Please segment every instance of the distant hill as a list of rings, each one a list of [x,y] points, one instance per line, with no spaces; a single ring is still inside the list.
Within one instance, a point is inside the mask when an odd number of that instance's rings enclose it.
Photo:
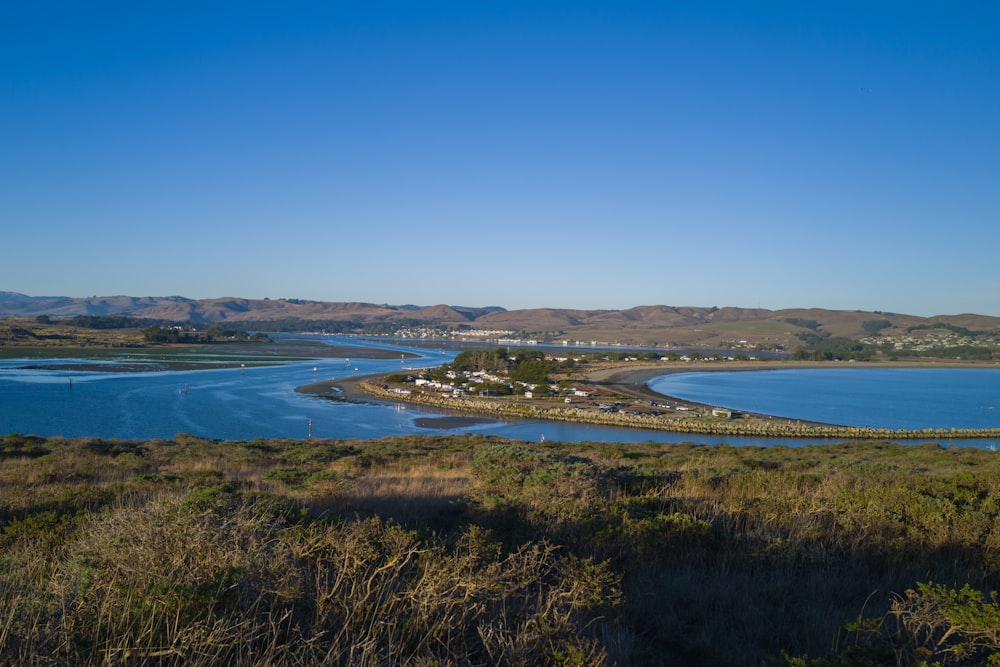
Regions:
[[[814,308],[771,310],[758,308],[714,307],[641,306],[623,310],[587,310],[548,308],[513,310],[496,307],[390,305],[355,302],[324,302],[294,299],[250,299],[231,297],[195,300],[177,296],[161,297],[33,297],[11,292],[0,292],[0,316],[33,317],[40,315],[67,317],[78,315],[128,315],[134,317],[198,323],[252,323],[286,321],[373,323],[405,322],[489,330],[509,330],[526,337],[573,341],[671,346],[740,347],[757,345],[793,348],[800,344],[800,334],[862,338],[877,330],[884,335],[902,335],[910,331],[938,328],[956,331],[995,332],[1000,341],[1000,318],[974,314],[926,317],[884,312],[831,310]]]
[[[197,323],[232,322],[252,322],[286,320],[368,322],[402,320],[411,320],[452,325],[469,324],[481,316],[503,311],[500,307],[478,308],[442,305],[428,306],[397,306],[355,302],[323,302],[295,299],[250,299],[231,297],[195,300],[181,297],[132,297],[122,296],[77,298],[67,297],[33,297],[11,292],[0,292],[0,316],[29,317],[44,315],[55,317],[69,317],[79,315],[128,315],[133,317]]]
[[[0,316],[28,317],[40,315],[47,315],[57,317],[66,317],[78,315],[101,315],[134,314],[135,311],[152,307],[161,307],[166,304],[185,303],[193,303],[192,300],[181,297],[141,297],[115,296],[79,298],[56,296],[33,297],[11,292],[0,292]]]

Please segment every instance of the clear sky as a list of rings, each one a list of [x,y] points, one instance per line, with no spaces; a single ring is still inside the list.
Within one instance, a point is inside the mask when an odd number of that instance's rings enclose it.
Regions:
[[[672,2],[506,1],[120,2],[3,2],[0,15],[0,289],[28,294],[286,298],[397,304],[620,309],[641,304],[878,310],[923,315],[971,312],[1000,316],[1000,2]]]

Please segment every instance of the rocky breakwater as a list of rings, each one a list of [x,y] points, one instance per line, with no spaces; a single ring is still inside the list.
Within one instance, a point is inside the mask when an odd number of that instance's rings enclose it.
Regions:
[[[910,430],[816,424],[781,418],[741,414],[730,418],[715,416],[708,410],[654,414],[623,411],[614,412],[563,406],[546,405],[536,402],[486,398],[454,397],[414,391],[405,394],[385,385],[363,381],[357,387],[370,396],[387,401],[409,403],[503,419],[539,419],[673,432],[724,436],[864,440],[907,440],[1000,439],[1000,429],[924,429]]]

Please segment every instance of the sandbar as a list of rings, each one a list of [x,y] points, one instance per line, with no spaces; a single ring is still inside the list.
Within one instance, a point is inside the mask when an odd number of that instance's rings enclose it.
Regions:
[[[350,400],[371,400],[370,396],[358,387],[361,382],[373,381],[386,375],[385,373],[358,376],[354,376],[312,383],[294,388],[296,392],[308,394],[325,395],[335,395]]]
[[[434,429],[452,429],[484,424],[496,423],[496,420],[487,418],[452,415],[438,417],[421,417],[414,420],[414,425],[421,428]]]

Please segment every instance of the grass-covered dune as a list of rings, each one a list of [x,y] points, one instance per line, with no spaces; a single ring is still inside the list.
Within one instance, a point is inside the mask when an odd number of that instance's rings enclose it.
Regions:
[[[712,447],[647,443],[528,444],[478,436],[392,438],[368,441],[210,441],[181,435],[170,441],[68,440],[9,435],[0,439],[0,663],[7,665],[355,665],[508,664],[728,665],[985,664],[1000,647],[1000,609],[991,594],[1000,576],[1000,454],[972,448],[909,447],[873,441],[803,448]]]

